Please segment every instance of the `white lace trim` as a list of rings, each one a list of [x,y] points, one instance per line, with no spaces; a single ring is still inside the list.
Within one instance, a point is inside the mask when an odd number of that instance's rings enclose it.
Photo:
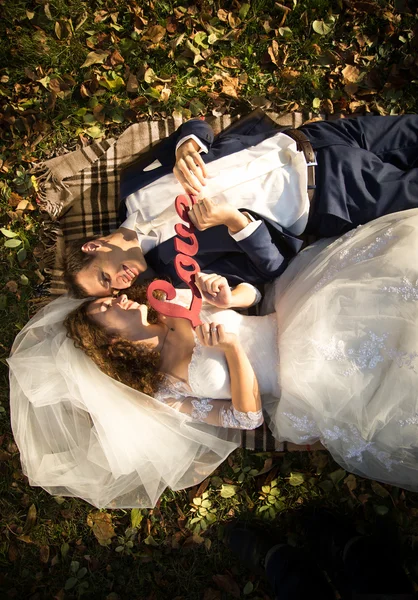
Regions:
[[[247,429],[248,430],[255,429],[263,423],[263,415],[262,410],[245,412],[240,411],[231,405],[231,407],[222,406],[220,410],[220,423],[222,427],[229,428]]]

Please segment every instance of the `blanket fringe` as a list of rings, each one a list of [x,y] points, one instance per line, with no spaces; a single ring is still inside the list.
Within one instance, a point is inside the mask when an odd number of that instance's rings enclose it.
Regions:
[[[57,191],[66,191],[71,196],[72,194],[69,186],[64,183],[64,180],[59,180],[50,167],[48,167],[46,163],[42,162],[34,166],[29,172],[36,177],[37,185],[38,186],[37,195],[41,209],[46,211],[52,217],[57,218],[59,215],[62,208],[62,202],[55,206],[47,200],[48,186],[52,187]]]

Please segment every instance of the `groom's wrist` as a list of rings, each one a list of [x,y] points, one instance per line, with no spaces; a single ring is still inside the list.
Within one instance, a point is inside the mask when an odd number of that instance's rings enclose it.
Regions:
[[[234,235],[239,232],[247,226],[251,221],[246,215],[237,210],[228,220],[225,224],[227,225],[230,234]]]

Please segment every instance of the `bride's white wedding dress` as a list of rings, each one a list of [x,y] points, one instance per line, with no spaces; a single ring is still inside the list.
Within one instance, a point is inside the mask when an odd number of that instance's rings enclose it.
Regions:
[[[227,330],[237,334],[255,371],[270,427],[276,438],[300,444],[310,444],[320,440],[343,467],[355,473],[418,491],[418,210],[387,216],[348,233],[320,251],[327,242],[323,241],[301,253],[275,285],[275,313],[262,317],[243,316],[233,311],[220,311],[207,306],[201,313],[202,321],[223,323]],[[220,351],[197,344],[189,368],[189,385],[170,381],[157,397],[178,409],[186,403],[194,419],[231,427],[250,428],[259,424],[258,415],[237,413],[225,403],[215,399],[230,398],[229,379],[225,358]]]
[[[299,254],[275,285],[275,314],[254,318],[205,306],[201,315],[203,320],[220,322],[238,335],[257,374],[266,416],[276,438],[306,445],[320,439],[344,468],[359,474],[418,491],[418,209],[385,216],[334,241],[321,241]],[[219,350],[196,345],[189,369],[189,383],[167,378],[155,399],[118,384],[100,372],[66,337],[61,324],[66,314],[81,302],[67,299],[56,300],[29,322],[17,337],[10,362],[12,423],[24,470],[31,482],[57,494],[79,496],[98,506],[153,506],[165,487],[180,489],[202,481],[239,443],[239,428],[254,428],[261,422],[261,414],[235,412],[230,402],[229,376],[224,356]]]

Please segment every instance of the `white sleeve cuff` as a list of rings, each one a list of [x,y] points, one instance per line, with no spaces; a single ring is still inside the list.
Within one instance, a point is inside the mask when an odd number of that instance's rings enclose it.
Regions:
[[[239,285],[244,285],[252,289],[255,295],[255,298],[253,302],[248,308],[255,305],[259,303],[262,298],[262,294],[261,293],[256,287],[251,284],[246,282],[243,282]]]
[[[247,238],[248,237],[261,225],[262,221],[260,220],[251,220],[251,222],[241,230],[238,232],[234,234],[230,233],[231,237],[237,242],[241,241]],[[249,214],[250,218],[252,217]]]
[[[190,135],[184,137],[180,139],[176,146],[175,151],[176,152],[181,145],[190,139],[194,140],[199,146],[200,150],[200,152],[208,153],[208,149],[206,145],[204,145],[200,139],[195,135],[194,134],[190,134]]]

